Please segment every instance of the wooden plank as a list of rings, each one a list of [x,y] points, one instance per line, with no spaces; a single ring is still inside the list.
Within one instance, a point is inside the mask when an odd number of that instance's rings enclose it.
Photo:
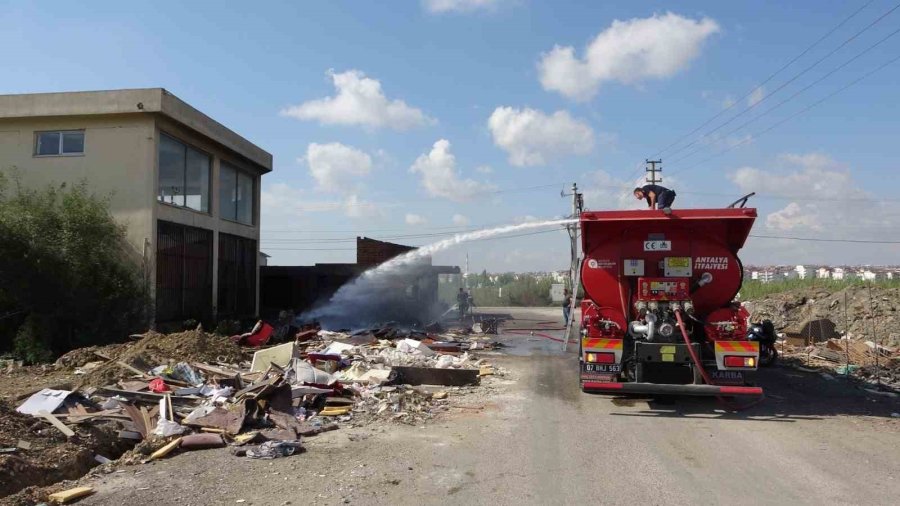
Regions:
[[[154,429],[155,425],[151,422],[151,417],[147,408],[142,406],[140,410],[141,417],[147,432],[148,433]]]
[[[181,436],[163,447],[151,454],[149,460],[151,461],[160,458],[164,457],[180,446],[182,440]]]
[[[191,364],[195,368],[207,373],[227,378],[233,378],[235,374],[239,374],[238,371],[231,370],[227,370],[223,368],[197,362]]]
[[[153,378],[147,374],[124,362],[120,361],[113,362],[118,366],[127,370],[143,378],[148,378],[146,379]]]
[[[45,410],[41,410],[37,413],[48,421],[61,432],[68,437],[72,437],[76,434],[52,414]]]
[[[470,369],[445,369],[414,367],[402,367],[398,366],[391,369],[398,373],[398,379],[393,383],[398,384],[421,385],[425,384],[451,386],[463,386],[477,384],[480,370]]]
[[[102,387],[96,390],[104,395],[113,396],[118,395],[132,401],[139,401],[157,405],[159,404],[160,399],[164,398],[164,395],[150,392],[136,392],[107,387]],[[194,405],[198,402],[196,398],[175,396],[171,396],[172,404],[181,405]]]
[[[90,487],[78,487],[71,489],[54,493],[49,495],[49,502],[57,504],[65,504],[94,493],[94,489]]]
[[[128,416],[129,416],[134,424],[136,429],[142,436],[142,437],[146,438],[148,434],[148,429],[144,423],[143,418],[140,412],[136,406],[128,404],[124,404],[123,407]]]

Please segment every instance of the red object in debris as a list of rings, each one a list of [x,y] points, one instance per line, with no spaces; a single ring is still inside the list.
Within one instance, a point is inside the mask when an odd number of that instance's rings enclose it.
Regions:
[[[163,393],[171,391],[168,386],[167,386],[162,378],[155,378],[149,382],[149,388],[151,392],[158,393]]]
[[[269,340],[274,330],[272,326],[267,323],[262,323],[259,329],[255,332],[246,337],[243,341],[246,345],[253,347],[258,347],[266,344]]]

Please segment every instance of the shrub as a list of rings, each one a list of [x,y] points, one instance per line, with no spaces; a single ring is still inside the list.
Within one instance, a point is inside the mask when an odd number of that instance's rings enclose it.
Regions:
[[[10,176],[0,173],[0,308],[0,316],[12,315],[0,328],[0,343],[14,343],[15,355],[32,362],[43,360],[77,347],[117,341],[146,325],[148,304],[147,291],[139,266],[127,247],[124,228],[114,221],[108,210],[108,199],[90,195],[85,182],[69,187],[64,184],[39,190],[22,188],[15,173]]]

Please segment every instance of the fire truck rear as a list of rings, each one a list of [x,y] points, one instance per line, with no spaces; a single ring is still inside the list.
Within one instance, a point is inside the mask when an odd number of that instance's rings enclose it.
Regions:
[[[742,266],[737,254],[747,238],[756,217],[756,210],[751,208],[674,210],[669,216],[658,210],[583,212],[580,220],[584,261],[581,269],[585,298],[582,305],[580,360],[582,390],[611,393],[709,395],[722,396],[760,396],[763,390],[753,385],[759,362],[759,342],[748,338],[748,312],[735,299],[742,283]]]

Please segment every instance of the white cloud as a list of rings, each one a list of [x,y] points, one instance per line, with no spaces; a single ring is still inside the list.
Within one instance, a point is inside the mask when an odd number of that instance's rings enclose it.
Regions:
[[[335,142],[326,144],[311,143],[303,160],[307,163],[311,174],[317,182],[320,189],[333,192],[352,193],[359,185],[359,179],[369,174],[372,168],[372,159],[368,154],[352,147]]]
[[[764,209],[770,207],[768,197],[777,199],[774,210],[759,211],[766,230],[774,235],[810,238],[868,240],[900,236],[900,204],[895,200],[880,200],[859,186],[848,167],[821,153],[781,155],[770,170],[763,170],[752,167],[742,167],[729,174],[729,178],[743,193],[758,192],[759,198],[750,202]],[[751,239],[751,252],[763,257],[760,263],[797,262],[802,263],[814,258],[821,262],[848,263],[890,263],[897,253],[888,246],[862,247],[858,244],[821,242],[799,242],[763,239]]]
[[[857,187],[849,171],[842,165],[825,155],[816,152],[802,155],[792,154],[780,155],[779,162],[783,165],[800,169],[792,171],[781,170],[767,171],[751,167],[741,167],[729,175],[729,179],[743,191],[748,192],[754,191],[783,197],[806,196],[812,199],[818,198],[827,199],[851,199],[866,198],[867,194]]]
[[[353,218],[361,218],[384,215],[383,208],[387,205],[362,200],[355,193],[341,199],[317,200],[316,195],[304,190],[285,183],[275,183],[268,185],[261,190],[261,212],[266,228],[271,228],[274,224],[276,228],[290,228],[295,225],[298,218],[309,213],[342,213],[346,216]]]
[[[669,12],[662,15],[656,14],[648,18],[634,18],[626,21],[614,20],[610,27],[599,33],[587,46],[582,57],[577,56],[574,47],[557,45],[549,52],[542,54],[538,67],[542,86],[549,91],[556,91],[567,97],[578,100],[589,100],[604,82],[613,81],[629,84],[652,78],[658,79],[670,77],[684,69],[699,55],[703,42],[712,35],[720,31],[719,25],[709,17],[695,20]]]
[[[329,70],[328,74],[331,78],[337,93],[333,96],[310,101],[283,109],[281,115],[304,120],[315,120],[325,125],[353,125],[371,128],[389,128],[397,130],[406,130],[414,127],[432,124],[436,122],[420,110],[398,99],[391,100],[386,97],[382,89],[380,81],[365,76],[363,72],[353,69],[339,74]]]
[[[517,166],[543,165],[556,156],[589,153],[594,147],[594,132],[588,124],[573,118],[565,111],[558,111],[550,115],[538,110],[528,108],[520,109],[509,107],[497,107],[489,118],[488,123],[495,145],[507,152],[510,164]]]
[[[616,177],[603,170],[595,170],[590,176],[583,188],[584,197],[586,210],[647,209],[647,204],[645,200],[637,200],[633,194],[633,189],[647,184],[643,171],[634,179],[630,180]],[[680,186],[680,179],[666,176],[665,182],[661,183],[666,187],[676,189]],[[685,207],[683,203],[684,196],[677,196],[673,208],[680,208]]]
[[[459,226],[467,226],[470,222],[469,218],[461,214],[454,214],[452,217],[452,224]]]
[[[790,202],[787,206],[780,210],[769,214],[766,218],[766,227],[775,230],[788,231],[798,229],[808,229],[816,231],[820,231],[823,229],[820,218],[814,205],[807,204],[801,205],[795,202]]]
[[[483,165],[476,167],[476,171],[483,174],[489,174],[493,173],[493,169],[491,166],[487,165]]]
[[[444,139],[439,139],[433,146],[429,153],[420,155],[410,168],[410,172],[421,174],[421,184],[431,196],[441,197],[456,201],[468,201],[474,193],[495,189],[493,185],[484,184],[471,179],[465,179],[461,177],[456,167],[456,160],[450,149],[450,142]]]
[[[737,102],[734,97],[730,96],[732,95],[728,95],[722,100],[721,105],[722,109],[728,109],[734,106]]]
[[[747,100],[747,106],[752,107],[762,101],[765,96],[765,88],[761,86],[754,89],[748,97]]]
[[[470,12],[478,10],[493,10],[506,0],[422,0],[423,7],[429,12],[433,14],[439,14],[453,12]]]
[[[427,219],[422,216],[417,214],[407,213],[405,216],[405,220],[406,224],[415,226],[420,225],[427,223]]]
[[[346,216],[356,219],[370,219],[376,216],[381,216],[383,212],[380,206],[372,202],[361,199],[358,195],[354,194],[348,197],[342,204]]]

